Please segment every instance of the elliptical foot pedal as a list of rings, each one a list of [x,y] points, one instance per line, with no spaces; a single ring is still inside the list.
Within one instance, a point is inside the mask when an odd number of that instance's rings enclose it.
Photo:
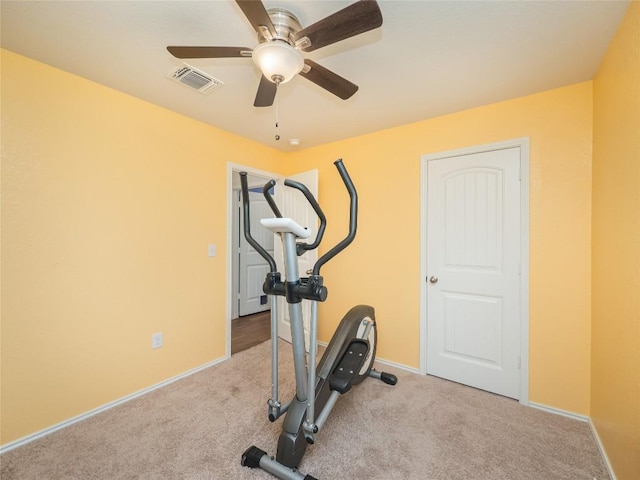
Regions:
[[[341,394],[348,392],[351,388],[353,380],[359,373],[367,358],[369,351],[369,342],[365,340],[357,339],[351,341],[345,352],[329,378],[329,382],[331,390],[339,392]]]
[[[246,466],[250,468],[260,468],[260,461],[263,456],[268,454],[266,452],[260,449],[255,446],[253,446],[248,449],[242,454],[241,465]]]

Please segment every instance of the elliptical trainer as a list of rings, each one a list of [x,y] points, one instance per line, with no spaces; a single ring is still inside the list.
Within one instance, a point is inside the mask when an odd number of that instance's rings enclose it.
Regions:
[[[326,225],[326,218],[315,198],[304,184],[288,179],[283,184],[301,191],[321,221],[313,243],[296,242],[311,237],[310,229],[301,226],[292,219],[283,217],[269,192],[276,183],[273,179],[264,185],[263,193],[274,214],[274,218],[261,219],[261,224],[281,237],[284,251],[285,280],[283,281],[274,259],[251,235],[249,199],[246,172],[240,172],[243,198],[244,232],[247,241],[269,264],[270,270],[262,287],[266,294],[285,297],[289,307],[296,390],[294,398],[284,405],[278,400],[278,364],[277,302],[272,302],[271,319],[272,354],[272,396],[268,403],[268,416],[272,422],[286,413],[278,443],[276,457],[271,457],[264,451],[254,446],[243,452],[241,464],[251,468],[260,468],[283,480],[315,480],[313,476],[301,474],[297,469],[308,444],[313,444],[316,436],[327,420],[338,398],[369,376],[391,385],[397,384],[397,376],[373,369],[377,338],[374,308],[366,305],[355,306],[343,317],[320,360],[316,366],[317,344],[317,304],[326,300],[328,293],[319,269],[348,246],[355,238],[357,226],[357,192],[342,160],[336,160],[335,165],[350,196],[350,218],[348,235],[318,259],[308,277],[300,277],[297,256],[319,247]],[[304,298],[311,301],[309,361],[307,366],[301,302]]]

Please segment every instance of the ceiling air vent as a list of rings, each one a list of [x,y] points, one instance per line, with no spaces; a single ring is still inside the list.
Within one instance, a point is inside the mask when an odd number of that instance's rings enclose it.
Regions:
[[[223,82],[210,76],[206,73],[199,70],[185,63],[183,63],[167,75],[175,81],[190,87],[204,94],[209,92],[215,88],[224,85]]]

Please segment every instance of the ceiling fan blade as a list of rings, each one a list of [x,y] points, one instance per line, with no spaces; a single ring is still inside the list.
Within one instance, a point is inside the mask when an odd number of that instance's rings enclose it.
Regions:
[[[261,0],[236,0],[236,2],[255,30],[260,34],[261,34],[260,26],[266,27],[274,38],[276,35],[276,30]]]
[[[295,40],[298,47],[305,52],[309,52],[371,30],[380,27],[383,21],[380,9],[375,0],[359,0],[359,1],[311,25],[301,30],[295,34]]]
[[[263,75],[262,75],[256,96],[254,103],[254,107],[267,107],[273,105],[277,90],[277,85],[269,80]]]
[[[253,49],[241,47],[220,47],[198,46],[168,46],[167,50],[174,56],[181,59],[190,58],[219,58],[242,57],[251,57]]]
[[[344,100],[348,99],[356,93],[359,87],[358,86],[320,65],[308,59],[305,59],[305,68],[298,74],[300,75]]]

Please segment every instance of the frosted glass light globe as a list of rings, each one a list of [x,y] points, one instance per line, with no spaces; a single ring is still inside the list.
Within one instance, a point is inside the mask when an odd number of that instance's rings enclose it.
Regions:
[[[285,83],[291,80],[295,75],[301,71],[304,65],[303,59],[299,52],[295,48],[284,42],[276,41],[259,44],[253,51],[252,58],[256,65],[267,79],[275,83]]]

